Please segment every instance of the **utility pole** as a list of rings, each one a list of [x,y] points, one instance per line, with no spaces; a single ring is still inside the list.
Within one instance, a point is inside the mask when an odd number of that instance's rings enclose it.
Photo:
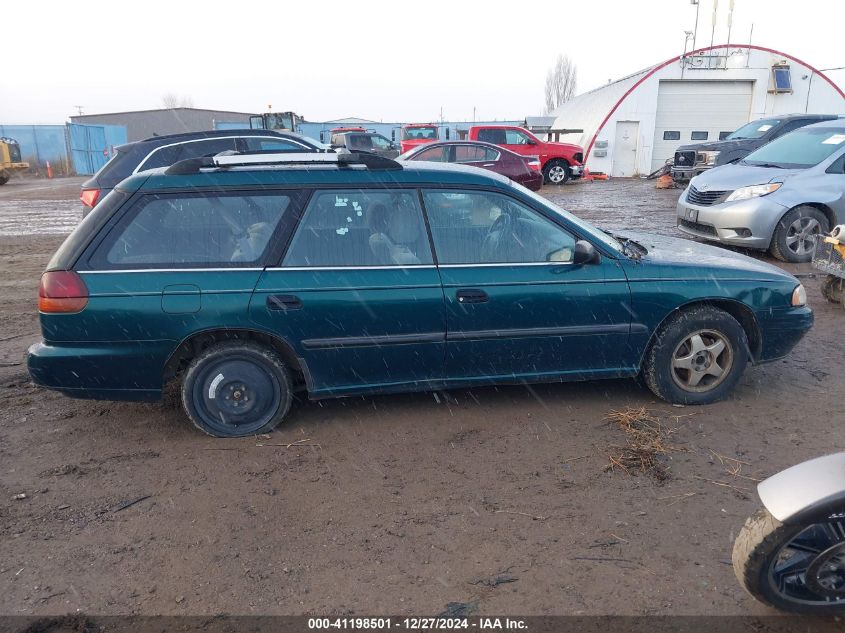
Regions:
[[[713,54],[712,53],[712,48],[714,44],[715,26],[716,28],[718,5],[718,0],[713,0],[712,26],[711,31],[711,38],[710,47],[711,49],[708,56],[708,68],[711,68]]]
[[[76,108],[78,112],[78,116],[82,116],[83,114],[83,107],[85,106],[79,105],[75,105],[71,107],[73,107]]]
[[[700,4],[700,0],[690,0],[691,4],[695,5],[696,9],[695,28],[694,26],[693,37],[692,50],[696,50],[696,44],[697,32],[699,17]]]

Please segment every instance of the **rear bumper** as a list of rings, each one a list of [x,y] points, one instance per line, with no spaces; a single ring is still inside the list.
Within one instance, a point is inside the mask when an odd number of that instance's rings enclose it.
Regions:
[[[143,401],[154,400],[161,398],[164,365],[175,344],[170,341],[151,341],[145,342],[111,343],[37,343],[28,348],[27,365],[32,381],[41,386],[78,398]]]
[[[520,184],[533,191],[539,191],[542,187],[544,179],[541,172],[532,172],[519,179]]]
[[[757,362],[762,363],[773,361],[784,357],[792,350],[812,327],[814,322],[814,315],[812,309],[806,306],[769,311],[757,314],[762,338],[762,349]]]

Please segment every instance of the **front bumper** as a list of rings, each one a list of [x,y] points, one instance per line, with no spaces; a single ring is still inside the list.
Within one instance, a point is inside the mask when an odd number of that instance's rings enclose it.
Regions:
[[[788,209],[767,196],[709,206],[695,205],[688,202],[686,190],[681,196],[677,205],[677,223],[679,230],[690,235],[735,246],[757,249],[767,249],[771,242],[772,236],[779,220]]]
[[[711,168],[713,166],[700,165],[696,165],[691,167],[683,167],[671,166],[671,173],[674,181],[687,181]]]
[[[570,165],[569,168],[570,176],[573,178],[579,178],[583,177],[584,169],[583,165]]]
[[[808,306],[801,306],[770,310],[763,313],[757,313],[758,324],[760,328],[762,344],[757,362],[762,363],[777,360],[786,356],[812,327],[814,322],[814,315],[812,309]]]

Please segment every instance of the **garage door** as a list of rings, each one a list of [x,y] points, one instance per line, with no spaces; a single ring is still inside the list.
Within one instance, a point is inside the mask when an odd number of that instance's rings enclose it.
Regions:
[[[654,142],[652,156],[652,170],[658,169],[668,158],[673,157],[678,146],[695,142],[718,140],[720,133],[733,131],[749,121],[753,83],[749,81],[660,81],[659,86]]]

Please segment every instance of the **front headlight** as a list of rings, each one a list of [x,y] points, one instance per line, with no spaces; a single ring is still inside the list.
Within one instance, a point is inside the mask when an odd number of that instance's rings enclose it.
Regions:
[[[807,301],[806,291],[803,285],[799,284],[793,291],[791,301],[791,305],[794,307],[800,307],[806,305]]]
[[[714,166],[716,161],[717,156],[720,154],[720,151],[704,151],[698,153],[697,158],[697,162],[702,163],[709,166]]]
[[[782,185],[782,183],[767,183],[769,184],[756,185],[744,187],[734,190],[726,200],[726,202],[749,199],[764,196],[770,194],[779,189]]]

